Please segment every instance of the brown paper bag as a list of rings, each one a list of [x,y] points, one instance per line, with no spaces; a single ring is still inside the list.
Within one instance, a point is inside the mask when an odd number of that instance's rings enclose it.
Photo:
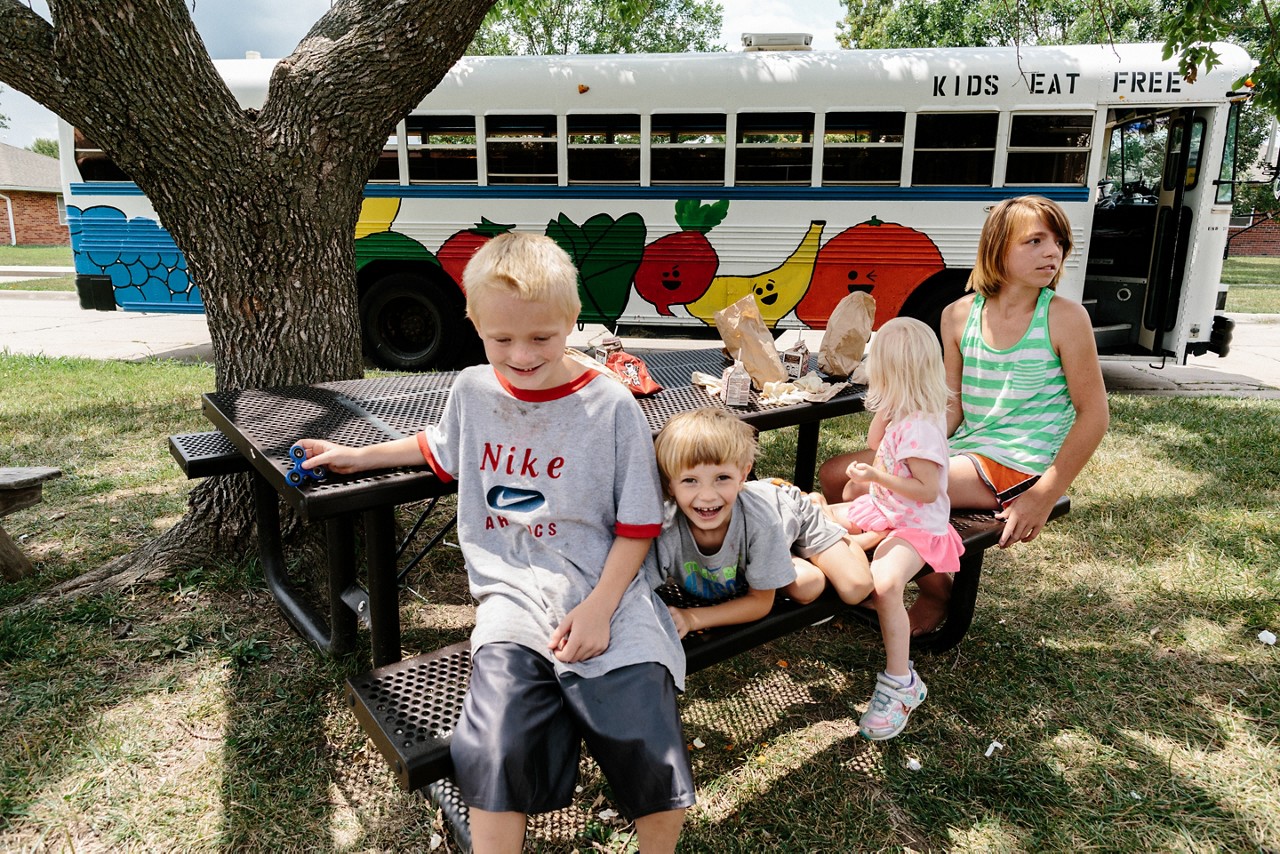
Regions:
[[[875,313],[875,300],[870,294],[863,292],[853,292],[841,300],[831,313],[821,344],[818,357],[818,369],[828,376],[843,378],[852,376],[860,365],[870,336]]]
[[[744,364],[757,390],[761,390],[766,382],[786,381],[787,374],[774,346],[773,338],[763,320],[753,295],[749,294],[714,314],[715,324],[731,358]]]

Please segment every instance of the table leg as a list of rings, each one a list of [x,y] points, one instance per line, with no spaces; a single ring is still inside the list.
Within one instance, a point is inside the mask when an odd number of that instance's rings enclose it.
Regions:
[[[820,425],[819,421],[798,424],[798,432],[793,483],[802,490],[809,492],[813,490],[813,479],[816,466],[816,459]]]
[[[401,647],[394,519],[394,507],[384,507],[365,511],[363,515],[367,570],[367,586],[369,597],[369,616],[373,666],[378,667],[401,661]]]
[[[331,520],[327,534],[329,549],[329,590],[330,613],[328,622],[310,606],[289,577],[283,554],[277,493],[261,476],[254,474],[252,478],[254,485],[259,551],[267,584],[278,606],[290,624],[307,640],[322,651],[335,656],[347,654],[353,650],[356,630],[356,618],[341,599],[341,593],[354,579],[354,542],[350,520]]]

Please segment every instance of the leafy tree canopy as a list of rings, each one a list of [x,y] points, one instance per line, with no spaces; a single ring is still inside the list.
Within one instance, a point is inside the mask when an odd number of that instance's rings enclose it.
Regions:
[[[722,7],[714,0],[653,0],[646,2],[626,0],[504,0],[493,7],[467,52],[476,55],[531,55],[711,51],[722,49],[718,42],[722,19]]]
[[[59,145],[57,139],[45,138],[36,138],[27,148],[31,151],[47,156],[55,158],[59,157]]]

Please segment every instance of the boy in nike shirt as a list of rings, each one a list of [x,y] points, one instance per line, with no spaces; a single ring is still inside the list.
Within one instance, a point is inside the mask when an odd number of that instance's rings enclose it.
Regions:
[[[357,449],[306,439],[307,469],[321,464],[338,473],[428,463],[442,480],[458,480],[458,534],[477,606],[470,685],[451,745],[457,784],[469,809],[474,851],[520,851],[527,815],[567,807],[573,795],[582,738],[603,771],[622,810],[635,820],[642,852],[674,851],[687,807],[695,803],[692,776],[676,705],[676,691],[683,690],[684,658],[672,618],[639,570],[662,521],[662,502],[649,427],[627,388],[565,356],[566,341],[580,310],[576,270],[567,255],[549,238],[514,231],[492,239],[477,252],[464,271],[467,312],[484,344],[488,364],[460,372],[440,423],[413,437]]]

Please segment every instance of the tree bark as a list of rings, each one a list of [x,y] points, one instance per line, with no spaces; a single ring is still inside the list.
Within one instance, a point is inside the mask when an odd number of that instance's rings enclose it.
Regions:
[[[260,109],[241,109],[217,73],[182,0],[49,0],[51,23],[17,0],[0,0],[0,79],[82,128],[144,191],[185,257],[192,280],[200,287],[208,319],[218,389],[264,387],[360,377],[362,370],[356,300],[353,239],[365,181],[395,124],[435,86],[465,49],[493,0],[338,0],[273,72],[266,101]],[[244,478],[223,478],[195,487],[185,520],[145,549],[102,570],[108,575],[192,565],[229,548],[240,551],[249,540],[251,498]]]

